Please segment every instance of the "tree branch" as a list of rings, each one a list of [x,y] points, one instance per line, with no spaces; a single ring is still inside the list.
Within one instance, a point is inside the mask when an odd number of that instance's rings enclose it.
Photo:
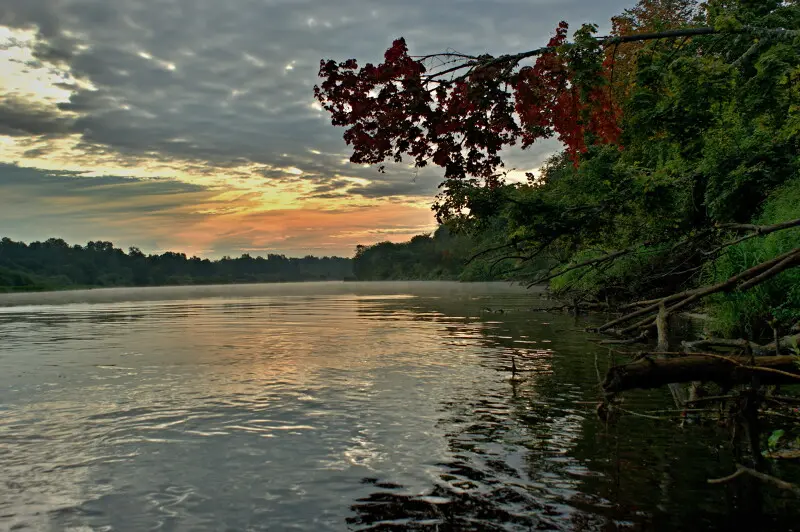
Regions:
[[[658,311],[660,305],[678,301],[672,306],[667,308],[667,313],[672,313],[706,296],[722,291],[729,291],[742,281],[747,281],[742,287],[749,288],[793,266],[800,261],[800,247],[769,260],[759,264],[724,281],[711,286],[689,290],[660,299],[645,307],[600,326],[596,331],[600,332],[610,329],[616,325],[627,322],[637,317],[648,315]],[[623,335],[640,328],[653,326],[649,318],[621,331]]]
[[[546,276],[534,280],[531,284],[537,284],[554,279],[568,272],[588,266],[600,264],[605,262],[612,261],[621,256],[626,255],[634,251],[640,247],[646,247],[652,244],[649,241],[641,244],[637,244],[628,248],[599,257],[589,259],[573,265],[569,266],[563,270],[552,274],[552,268]]]
[[[722,291],[726,292],[730,291],[741,281],[751,279],[739,287],[740,292],[746,290],[800,263],[800,247],[776,258],[758,265],[730,278],[726,281],[711,286],[696,290],[687,297],[667,309],[667,313],[671,314],[709,295]],[[623,330],[621,334],[628,334],[638,329],[651,327],[655,325],[655,320],[649,322],[645,319],[630,327]]]
[[[796,219],[776,224],[763,226],[748,224],[723,224],[716,226],[720,229],[735,231],[752,231],[752,233],[743,236],[737,239],[727,242],[708,252],[702,252],[706,255],[715,255],[724,248],[738,244],[754,237],[767,235],[774,232],[796,227],[800,227],[800,219]]]
[[[745,27],[734,30],[718,30],[712,27],[696,27],[658,32],[642,33],[629,35],[596,37],[595,41],[604,47],[626,43],[668,39],[680,37],[691,37],[722,34],[749,34],[769,36],[785,36],[792,37],[798,35],[800,31],[780,28],[775,29],[771,28]],[[543,47],[515,54],[506,54],[496,57],[488,56],[484,59],[466,54],[451,53],[431,54],[424,56],[419,56],[418,60],[425,60],[437,57],[452,57],[470,60],[463,64],[430,74],[426,78],[432,80],[437,77],[469,67],[480,66],[484,67],[507,64],[514,65],[525,59],[539,56],[546,53],[552,53],[557,51],[556,47],[545,46]],[[576,43],[565,43],[563,47],[575,47]]]

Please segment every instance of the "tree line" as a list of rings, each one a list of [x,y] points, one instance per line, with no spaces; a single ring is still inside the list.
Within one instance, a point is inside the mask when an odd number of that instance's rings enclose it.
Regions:
[[[51,238],[43,242],[23,243],[4,238],[0,242],[0,291],[32,291],[92,287],[211,284],[345,280],[352,277],[353,262],[350,258],[305,256],[301,258],[292,258],[279,254],[269,254],[265,257],[244,254],[237,258],[226,257],[216,260],[188,257],[184,253],[169,252],[147,255],[133,246],[126,252],[105,241],[90,241],[85,246],[71,245],[59,238]]]

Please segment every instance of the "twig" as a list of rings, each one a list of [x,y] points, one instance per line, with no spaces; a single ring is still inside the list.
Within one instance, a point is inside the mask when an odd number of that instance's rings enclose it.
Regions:
[[[618,410],[625,413],[636,416],[656,420],[667,420],[671,418],[665,417],[659,417],[646,414],[640,413],[617,407]]]
[[[646,247],[652,245],[651,241],[634,245],[622,250],[607,254],[603,256],[585,260],[581,262],[569,266],[553,274],[551,269],[546,276],[535,279],[531,284],[536,284],[551,280],[564,274],[574,270],[588,266],[595,265],[610,261],[633,252],[640,247]]]
[[[738,469],[732,474],[725,477],[718,478],[714,479],[707,479],[707,484],[719,484],[726,483],[735,479],[744,474],[745,474],[745,470],[736,468]]]
[[[780,370],[772,368],[768,368],[748,365],[739,365],[743,368],[762,372],[766,372],[770,373],[777,374],[795,379],[800,380],[800,375],[795,374]]]
[[[796,423],[800,422],[797,416],[793,416],[777,412],[767,410],[763,410],[759,412],[762,415],[769,415],[786,419],[788,419]]]
[[[800,398],[794,397],[783,396],[767,395],[764,399],[768,401],[778,402],[779,403],[800,404]]]
[[[648,339],[648,335],[646,331],[639,335],[639,336],[627,339],[611,339],[600,341],[598,345],[628,345],[641,342],[646,342]]]
[[[690,413],[713,412],[717,411],[713,409],[709,409],[677,409],[659,410],[647,411],[647,413],[652,414],[658,414],[679,413]]]

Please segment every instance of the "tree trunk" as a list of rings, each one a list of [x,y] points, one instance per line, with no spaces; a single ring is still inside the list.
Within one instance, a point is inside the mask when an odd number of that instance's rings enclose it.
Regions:
[[[694,381],[715,382],[732,385],[749,383],[755,373],[762,384],[800,384],[800,370],[794,356],[769,356],[756,358],[754,366],[750,366],[751,358],[737,356],[726,357],[702,355],[689,355],[676,358],[652,358],[646,356],[639,361],[612,367],[608,372],[602,387],[606,393],[618,393],[633,389],[648,389],[661,387],[673,383],[685,383]],[[653,357],[659,356],[659,353],[652,353]]]

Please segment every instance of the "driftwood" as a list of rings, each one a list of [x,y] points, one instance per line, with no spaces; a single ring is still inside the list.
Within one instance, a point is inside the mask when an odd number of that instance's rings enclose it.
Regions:
[[[800,384],[800,368],[797,364],[797,358],[792,356],[769,356],[756,358],[737,356],[728,357],[700,352],[674,358],[660,358],[666,353],[644,353],[638,361],[610,368],[602,385],[603,390],[609,394],[618,393],[633,389],[653,389],[673,383],[685,383],[694,381],[717,382],[733,385],[748,383],[756,374],[761,384]]]

